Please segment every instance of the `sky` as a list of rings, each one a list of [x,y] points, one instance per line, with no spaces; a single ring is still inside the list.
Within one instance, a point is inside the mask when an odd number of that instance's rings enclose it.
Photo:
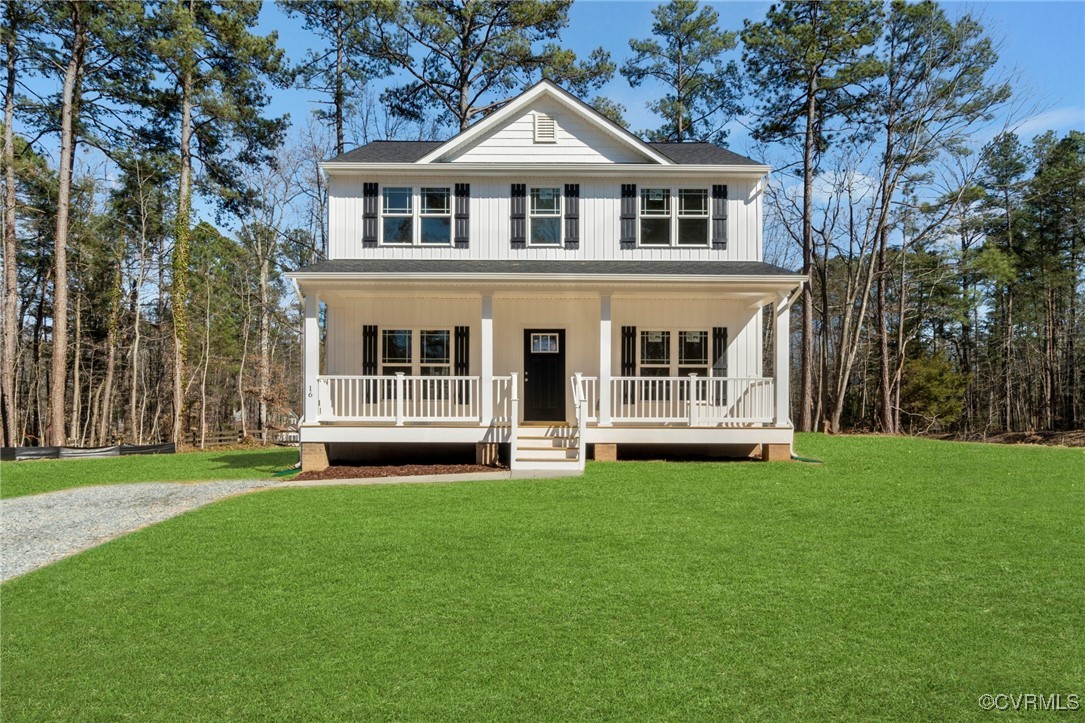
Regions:
[[[1050,128],[1062,134],[1072,129],[1085,131],[1085,0],[1058,2],[946,2],[942,4],[952,16],[968,11],[983,18],[992,38],[1000,43],[1001,70],[1014,76],[1018,98],[1012,118],[1024,140]],[[582,57],[600,44],[609,50],[618,66],[630,55],[628,39],[649,37],[652,19],[651,10],[658,2],[630,2],[626,0],[577,0],[571,8],[569,27],[562,33],[562,43]],[[315,40],[295,19],[288,18],[270,1],[261,13],[261,31],[278,31],[281,44],[292,58],[301,58]],[[644,107],[644,99],[650,92],[650,86],[633,89],[618,73],[600,92],[627,107],[625,115],[634,130],[654,127],[658,122]],[[761,20],[771,4],[767,2],[719,2],[710,4],[718,11],[722,28],[738,32],[746,19]],[[315,107],[313,94],[299,90],[277,91],[270,109],[274,113],[289,113],[296,124]],[[749,149],[750,139],[740,122],[731,123],[729,146],[740,153]],[[1001,117],[984,133],[993,135],[1007,120]]]

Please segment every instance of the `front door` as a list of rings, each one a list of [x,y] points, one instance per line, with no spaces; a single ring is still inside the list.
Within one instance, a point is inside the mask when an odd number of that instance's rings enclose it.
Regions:
[[[524,421],[565,421],[565,330],[529,330],[524,331]]]

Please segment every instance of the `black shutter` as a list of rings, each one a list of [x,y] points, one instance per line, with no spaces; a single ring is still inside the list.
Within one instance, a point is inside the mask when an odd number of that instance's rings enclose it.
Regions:
[[[620,248],[627,249],[635,247],[636,239],[637,193],[637,188],[635,184],[621,184],[620,218]]]
[[[454,376],[469,376],[469,326],[455,326],[454,331]],[[463,404],[467,403],[468,395],[467,382],[457,381],[454,386],[458,391],[458,403]]]
[[[378,238],[378,184],[366,182],[363,186],[363,216],[362,239],[363,247],[376,247]]]
[[[567,249],[578,249],[580,240],[579,233],[579,184],[565,184],[565,211],[564,215],[565,221],[565,239],[564,244]]]
[[[454,376],[465,376],[469,375],[469,326],[456,326],[454,330]]]
[[[726,377],[728,372],[727,359],[728,331],[726,327],[713,327],[712,332],[712,368],[711,375],[715,377]]]
[[[378,375],[378,327],[375,325],[364,325],[362,337],[362,360],[363,358],[362,371],[363,375]]]
[[[636,376],[636,326],[621,326],[621,376]]]
[[[454,243],[456,248],[467,248],[469,244],[469,215],[470,185],[465,183],[457,183],[454,187],[455,200],[454,213]]]
[[[511,184],[510,243],[513,248],[526,248],[526,184]]]
[[[727,249],[727,232],[726,228],[727,214],[727,185],[713,185],[711,191],[712,236],[712,249],[723,250]]]

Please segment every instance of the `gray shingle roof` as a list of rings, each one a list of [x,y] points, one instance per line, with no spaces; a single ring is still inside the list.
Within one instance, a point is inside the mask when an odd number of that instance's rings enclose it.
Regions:
[[[388,163],[412,163],[421,158],[438,146],[442,145],[445,141],[375,141],[330,159],[329,162]],[[756,161],[710,143],[696,142],[684,143],[648,143],[650,147],[679,164],[720,165],[761,165]]]
[[[760,261],[685,261],[611,260],[494,260],[390,259],[340,259],[319,262],[294,272],[299,275],[316,274],[364,273],[386,275],[410,274],[457,275],[492,274],[512,275],[523,274],[647,275],[754,276],[776,277],[797,275],[792,271]]]

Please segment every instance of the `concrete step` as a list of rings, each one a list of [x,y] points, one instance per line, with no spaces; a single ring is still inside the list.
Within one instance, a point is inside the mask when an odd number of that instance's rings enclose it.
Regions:
[[[522,447],[578,447],[578,438],[533,436],[519,436],[518,439]]]
[[[570,459],[577,460],[580,451],[576,448],[546,447],[529,447],[521,446],[517,448],[517,459],[531,458],[538,459]]]

